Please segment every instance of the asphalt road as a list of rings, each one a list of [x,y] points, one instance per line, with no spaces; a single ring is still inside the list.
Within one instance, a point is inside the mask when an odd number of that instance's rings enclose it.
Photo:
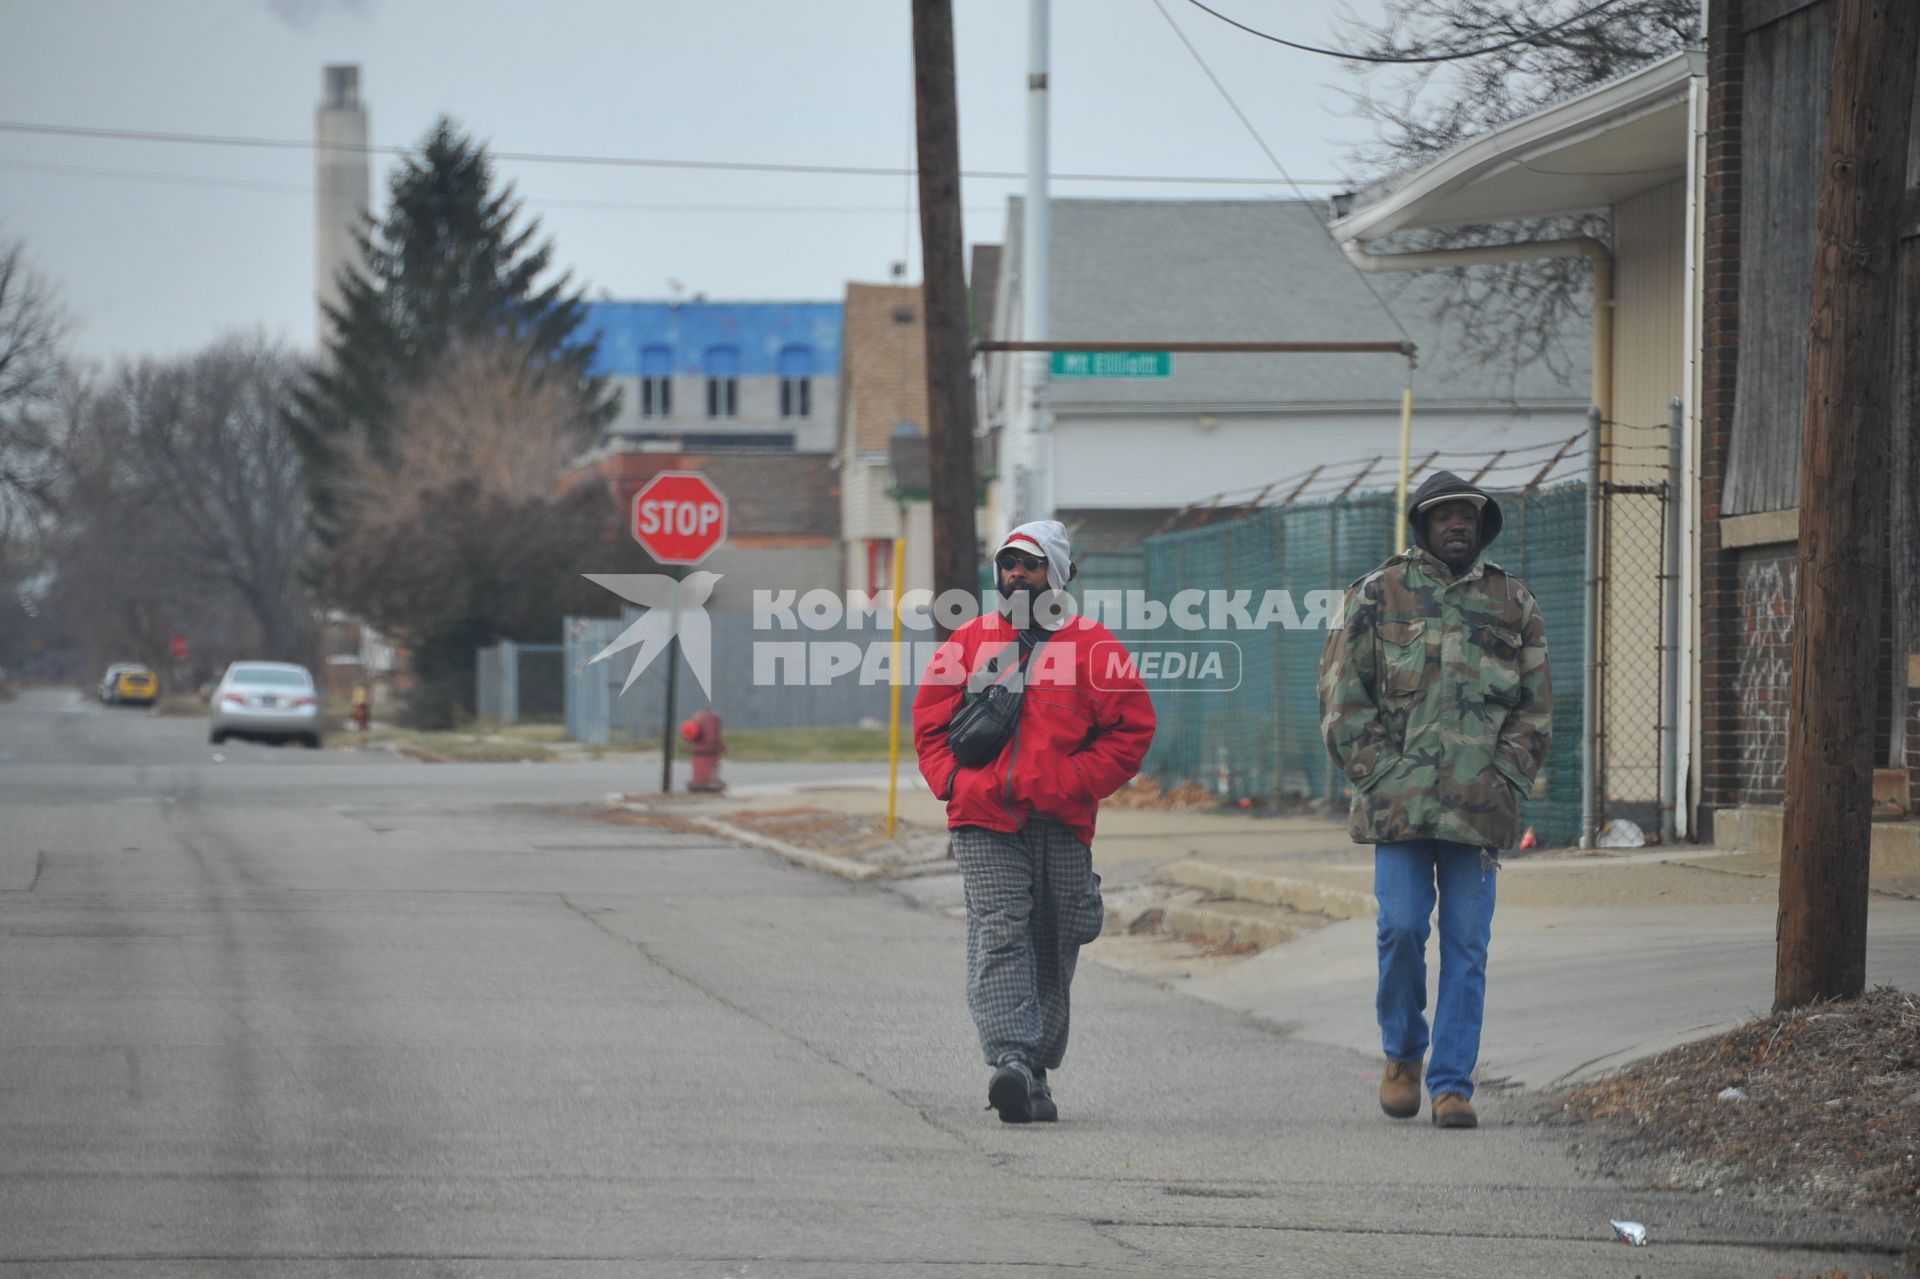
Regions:
[[[1060,1125],[1009,1129],[983,1110],[985,1078],[962,1003],[959,926],[882,888],[819,877],[749,849],[595,821],[556,806],[594,803],[611,786],[600,766],[429,765],[350,753],[230,744],[215,763],[199,725],[37,692],[0,707],[0,1274],[147,1276],[431,1276],[1304,1275],[1766,1275],[1895,1269],[1850,1222],[1596,1181],[1580,1173],[1523,1097],[1486,1097],[1480,1131],[1455,1134],[1379,1116],[1367,1056],[1290,1038],[1222,1008],[1089,967],[1077,988],[1075,1048],[1057,1079]],[[1611,1242],[1608,1217],[1646,1221],[1656,1242],[1644,1251]]]

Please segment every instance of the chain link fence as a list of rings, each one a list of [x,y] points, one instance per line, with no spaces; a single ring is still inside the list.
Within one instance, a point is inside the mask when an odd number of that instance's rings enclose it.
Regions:
[[[1275,505],[1252,502],[1222,518],[1220,501],[1205,505],[1200,527],[1167,530],[1126,551],[1098,550],[1082,558],[1078,587],[1084,604],[1097,592],[1135,590],[1164,603],[1184,591],[1286,593],[1297,621],[1253,629],[1208,626],[1176,633],[1179,644],[1236,644],[1239,677],[1212,687],[1156,689],[1159,729],[1144,771],[1161,786],[1197,783],[1223,802],[1275,810],[1345,805],[1347,789],[1321,742],[1317,680],[1327,618],[1326,600],[1386,560],[1399,532],[1397,494],[1360,487],[1392,471],[1366,458],[1332,474],[1262,486],[1259,494],[1288,493]],[[1599,821],[1629,815],[1649,831],[1658,830],[1666,605],[1673,595],[1666,567],[1667,455],[1663,443],[1613,432],[1616,459],[1601,487],[1600,587]],[[1553,744],[1521,816],[1543,846],[1573,844],[1580,838],[1583,663],[1586,659],[1587,484],[1579,478],[1586,458],[1583,438],[1535,454],[1422,459],[1411,483],[1435,465],[1456,471],[1496,493],[1505,524],[1488,557],[1528,583],[1546,620],[1554,673]],[[1108,622],[1129,648],[1162,645],[1169,633]]]
[[[1328,600],[1384,561],[1398,526],[1397,496],[1387,493],[1300,502],[1285,508],[1261,508],[1228,522],[1148,539],[1142,556],[1147,597],[1166,601],[1182,590],[1285,591],[1301,626],[1279,625],[1257,630],[1199,630],[1182,639],[1238,644],[1241,678],[1232,689],[1169,690],[1155,697],[1160,726],[1145,772],[1162,786],[1197,781],[1224,802],[1250,801],[1263,807],[1286,808],[1309,802],[1345,801],[1345,779],[1335,769],[1321,739],[1318,677]],[[1554,746],[1525,815],[1543,843],[1569,842],[1577,832],[1580,802],[1578,755],[1580,728],[1579,637],[1583,634],[1584,486],[1576,484],[1500,498],[1507,525],[1492,557],[1527,581],[1548,620],[1550,651],[1572,652],[1556,672]],[[1145,633],[1121,632],[1131,645],[1153,642]]]
[[[1602,819],[1627,818],[1649,833],[1661,829],[1663,751],[1669,729],[1660,694],[1677,654],[1670,652],[1667,608],[1678,587],[1671,564],[1669,427],[1612,423],[1602,449],[1602,517],[1598,561],[1601,633],[1597,656],[1599,703],[1595,748]]]
[[[504,641],[476,650],[476,716],[481,720],[502,725],[524,721],[560,721],[565,711],[564,654],[560,644],[529,644]]]

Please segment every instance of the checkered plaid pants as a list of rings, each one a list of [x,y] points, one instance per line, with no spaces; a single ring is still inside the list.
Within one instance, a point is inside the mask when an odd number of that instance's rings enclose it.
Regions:
[[[1098,877],[1091,869],[1091,851],[1060,823],[1034,817],[1015,835],[965,825],[951,831],[954,852],[963,876],[967,922],[967,989],[969,1006],[989,1066],[1015,1057],[1038,1069],[1056,1068],[1065,1056],[1069,1027],[1069,992],[1080,946],[1098,937],[1104,920]]]

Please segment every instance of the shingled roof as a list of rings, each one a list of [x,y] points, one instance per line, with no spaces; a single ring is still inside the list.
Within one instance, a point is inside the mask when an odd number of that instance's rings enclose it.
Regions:
[[[891,433],[904,420],[926,429],[927,415],[924,338],[921,288],[914,286],[850,283],[847,289],[842,347],[840,429],[843,439],[851,433],[855,454],[886,452]]]
[[[1061,199],[1050,205],[1051,329],[1056,338],[1090,340],[1395,340],[1409,336],[1419,347],[1416,395],[1423,406],[1577,408],[1587,403],[1589,344],[1585,325],[1564,335],[1569,367],[1566,380],[1537,364],[1513,371],[1479,362],[1462,350],[1457,329],[1432,314],[1447,281],[1441,273],[1365,276],[1347,261],[1327,233],[1321,207],[1300,201],[1179,201]],[[1056,409],[1087,408],[1156,410],[1397,408],[1406,377],[1405,360],[1391,355],[1180,355],[1175,356],[1171,377],[1151,379],[1059,378],[1050,383],[1049,400]],[[1010,199],[1001,291],[1017,294],[1022,240],[1020,199]]]

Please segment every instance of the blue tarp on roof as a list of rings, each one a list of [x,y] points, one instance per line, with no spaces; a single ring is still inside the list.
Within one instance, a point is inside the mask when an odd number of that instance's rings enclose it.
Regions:
[[[599,338],[593,373],[616,376],[659,375],[663,364],[677,372],[699,377],[711,367],[709,352],[735,352],[740,376],[774,375],[804,366],[815,377],[838,372],[843,324],[842,302],[590,302],[580,336]]]

